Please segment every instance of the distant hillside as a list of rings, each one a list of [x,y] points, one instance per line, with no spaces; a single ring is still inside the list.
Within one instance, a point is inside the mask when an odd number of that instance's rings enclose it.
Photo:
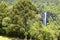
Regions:
[[[9,5],[15,4],[13,3],[17,1],[15,0],[0,0],[0,2],[3,1],[7,2]]]
[[[60,0],[30,0],[36,4],[42,2],[42,3],[46,2],[51,3],[49,2],[58,3]],[[15,4],[13,3],[17,1],[15,0],[0,0],[0,2],[3,1],[8,2],[11,6],[11,4]]]

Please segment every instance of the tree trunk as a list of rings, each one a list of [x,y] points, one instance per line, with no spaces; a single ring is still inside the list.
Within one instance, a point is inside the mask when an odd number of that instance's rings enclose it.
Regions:
[[[27,36],[26,35],[24,40],[27,40]]]
[[[54,40],[58,40],[57,37],[54,37]]]

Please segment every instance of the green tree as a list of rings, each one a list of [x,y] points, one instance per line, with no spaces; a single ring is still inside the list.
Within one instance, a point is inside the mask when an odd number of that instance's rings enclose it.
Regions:
[[[6,9],[8,6],[5,2],[1,1],[3,2],[0,2],[0,27],[2,27],[2,21],[3,19],[6,15],[5,11],[6,13]]]
[[[22,33],[23,32],[23,35],[25,35],[27,38],[28,32],[27,32],[29,29],[28,29],[29,26],[27,25],[28,20],[32,20],[36,18],[36,15],[38,14],[38,10],[36,7],[31,1],[28,0],[19,0],[17,3],[12,6],[11,6],[11,10],[10,7],[7,9],[7,14],[6,14],[7,16],[3,19],[2,24],[3,26],[6,26],[7,29],[6,30],[11,30],[10,32],[12,31],[12,27],[14,27],[14,29],[16,28],[14,26],[10,26],[11,24],[14,24],[17,25],[17,28],[20,28],[20,30],[18,29],[19,33]],[[11,27],[11,29],[10,28]],[[15,30],[16,31],[16,30]],[[9,32],[9,31],[8,31]],[[13,31],[14,32],[14,31]]]

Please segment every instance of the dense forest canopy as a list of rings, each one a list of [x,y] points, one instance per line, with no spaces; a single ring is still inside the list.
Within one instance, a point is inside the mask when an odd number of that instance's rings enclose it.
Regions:
[[[56,23],[60,25],[60,23],[58,21],[60,21],[60,17],[59,19],[60,15],[59,17],[60,13],[60,7],[59,9],[60,5],[59,7],[60,3],[60,0],[33,0],[33,1],[37,6],[40,12],[45,12],[43,11],[47,12],[48,15],[51,14],[50,16],[52,17],[53,21],[57,21]]]
[[[36,40],[60,40],[60,0],[0,0],[0,35],[3,35],[11,37],[18,37],[22,39],[26,39],[25,38],[27,39]],[[46,26],[44,25],[43,25],[42,21],[41,17],[42,19],[42,15],[40,15],[44,13],[45,11],[47,14],[47,19],[48,21]]]

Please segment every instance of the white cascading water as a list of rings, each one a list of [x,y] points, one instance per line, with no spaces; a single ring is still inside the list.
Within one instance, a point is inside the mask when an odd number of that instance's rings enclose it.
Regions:
[[[46,12],[44,13],[43,24],[46,25],[46,19],[47,13]]]
[[[46,17],[47,13],[45,11],[44,15],[45,13],[45,26],[46,24]]]

